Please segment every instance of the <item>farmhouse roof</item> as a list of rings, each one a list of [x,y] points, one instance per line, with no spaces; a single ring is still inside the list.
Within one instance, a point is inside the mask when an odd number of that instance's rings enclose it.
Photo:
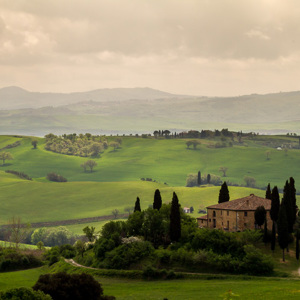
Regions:
[[[224,210],[243,211],[254,211],[260,206],[264,206],[265,210],[270,210],[271,208],[271,200],[264,198],[259,197],[253,194],[250,194],[250,196],[229,201],[214,205],[208,206],[207,209],[220,209]]]
[[[198,217],[197,219],[202,220],[207,220],[207,215],[203,215],[205,216]]]

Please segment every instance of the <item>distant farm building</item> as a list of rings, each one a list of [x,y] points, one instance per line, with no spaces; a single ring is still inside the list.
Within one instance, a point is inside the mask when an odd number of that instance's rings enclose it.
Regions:
[[[188,207],[184,207],[183,210],[185,213],[191,213],[190,208]]]
[[[260,206],[264,206],[266,213],[267,225],[269,229],[272,227],[272,223],[270,215],[271,204],[271,200],[259,197],[252,194],[250,196],[214,205],[207,207],[207,215],[197,218],[198,226],[200,227],[221,229],[229,231],[242,231],[246,229],[256,229],[257,225],[255,222],[255,216],[254,218],[255,210]]]

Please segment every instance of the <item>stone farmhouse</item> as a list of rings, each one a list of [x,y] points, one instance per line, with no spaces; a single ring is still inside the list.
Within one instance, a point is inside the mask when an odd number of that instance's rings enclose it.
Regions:
[[[254,214],[257,207],[262,206],[266,209],[267,226],[270,230],[272,227],[272,221],[270,215],[271,204],[271,200],[259,197],[252,194],[250,196],[214,205],[208,206],[207,209],[207,215],[197,218],[198,226],[201,228],[212,228],[221,229],[229,231],[242,231],[246,229],[256,229],[257,225],[255,222]]]

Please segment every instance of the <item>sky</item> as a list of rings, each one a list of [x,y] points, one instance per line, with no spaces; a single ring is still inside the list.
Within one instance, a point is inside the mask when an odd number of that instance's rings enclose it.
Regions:
[[[116,88],[149,87],[172,93],[207,96],[235,96],[254,93],[264,94],[268,93],[300,90],[300,0],[53,0],[49,1],[35,0],[0,0],[0,87],[11,86],[19,86],[30,91],[51,92],[69,92],[86,91],[101,88]]]

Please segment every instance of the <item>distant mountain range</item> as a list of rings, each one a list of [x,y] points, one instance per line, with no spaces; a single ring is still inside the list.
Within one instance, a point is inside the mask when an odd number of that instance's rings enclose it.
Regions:
[[[149,88],[126,88],[104,89],[99,89],[86,92],[66,93],[48,93],[30,92],[18,87],[13,86],[0,89],[0,110],[7,109],[34,108],[38,108],[46,106],[58,106],[77,103],[77,102],[94,101],[98,102],[109,101],[123,101],[135,99],[138,100],[152,100],[162,98],[179,98],[184,96],[172,94]]]
[[[116,89],[101,89],[87,92],[66,94],[29,92],[17,87],[0,88],[0,134],[26,134],[43,135],[50,132],[58,133],[73,132],[87,132],[103,134],[116,133],[134,133],[151,132],[156,129],[168,129],[173,131],[225,128],[232,130],[242,130],[266,133],[278,133],[295,132],[300,133],[300,92],[292,92],[261,95],[255,94],[236,97],[207,97],[179,95],[172,94],[148,88]]]

